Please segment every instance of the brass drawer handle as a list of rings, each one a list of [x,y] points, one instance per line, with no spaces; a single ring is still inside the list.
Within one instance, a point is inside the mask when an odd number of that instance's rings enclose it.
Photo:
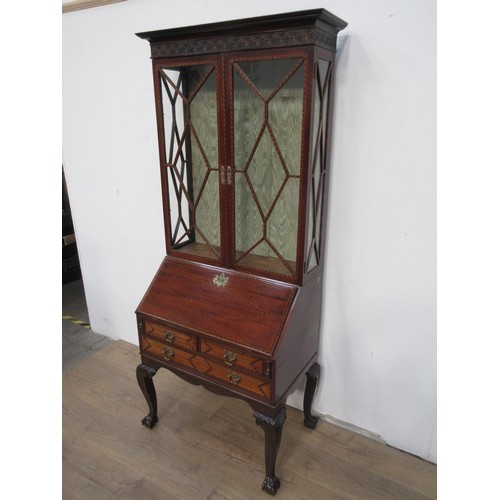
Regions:
[[[231,383],[234,385],[238,385],[241,379],[239,376],[234,373],[228,373],[227,377],[229,378]]]
[[[175,333],[169,332],[170,331],[165,331],[164,334],[163,334],[167,342],[171,343],[174,342],[175,338]]]
[[[237,354],[234,353],[230,351],[224,351],[224,352],[223,356],[225,360],[225,364],[228,366],[233,366],[237,358]]]
[[[175,353],[171,350],[166,348],[163,350],[164,358],[165,360],[170,361],[174,355]]]

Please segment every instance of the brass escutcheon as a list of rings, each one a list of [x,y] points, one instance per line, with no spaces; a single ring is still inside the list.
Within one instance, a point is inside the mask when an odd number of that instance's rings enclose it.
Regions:
[[[163,350],[164,358],[165,360],[170,361],[174,355],[175,353],[171,350],[166,348]]]
[[[225,287],[227,284],[229,280],[229,278],[223,273],[219,274],[221,275],[216,275],[213,279],[213,284],[218,287]]]
[[[175,333],[169,332],[170,331],[165,331],[164,334],[164,336],[167,342],[171,343],[174,342],[175,338]]]
[[[229,378],[231,383],[234,385],[238,385],[239,381],[240,383],[240,378],[237,374],[233,373],[228,373],[227,377]]]
[[[234,353],[230,351],[224,351],[224,352],[223,356],[225,360],[225,364],[228,366],[233,366],[233,365],[237,358],[237,354]]]

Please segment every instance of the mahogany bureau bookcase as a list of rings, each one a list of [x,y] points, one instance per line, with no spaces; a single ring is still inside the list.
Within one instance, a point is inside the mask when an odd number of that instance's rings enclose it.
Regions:
[[[304,425],[314,429],[317,420],[310,411],[320,371],[317,361],[324,250],[325,208],[327,199],[336,34],[348,24],[322,8],[277,15],[141,33],[137,34],[151,45],[167,254],[136,311],[141,358],[136,377],[150,409],[142,423],[151,429],[157,422],[157,400],[152,376],[163,366],[191,384],[200,384],[215,393],[244,399],[254,411],[255,422],[264,429],[266,474],[262,488],[273,495],[281,485],[274,470],[286,412],[286,398],[307,375],[304,399]]]

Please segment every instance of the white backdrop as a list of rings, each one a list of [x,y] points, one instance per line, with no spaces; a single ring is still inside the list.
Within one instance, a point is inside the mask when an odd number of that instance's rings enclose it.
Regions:
[[[190,4],[157,0],[128,0],[118,4],[63,14],[63,155],[91,323],[94,331],[137,344],[134,311],[165,254],[149,44],[135,36],[136,32],[320,7],[324,7],[350,24],[340,35],[338,46],[331,187],[321,338],[322,378],[314,408],[326,418],[377,435],[390,444],[436,462],[436,195],[435,163],[436,159],[436,8],[433,0],[325,0],[322,5],[308,1],[285,0],[241,2],[230,0],[191,0]],[[288,403],[301,408],[301,392],[292,395]]]

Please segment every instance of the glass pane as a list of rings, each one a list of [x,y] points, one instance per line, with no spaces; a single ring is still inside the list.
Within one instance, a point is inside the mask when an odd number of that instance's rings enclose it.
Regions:
[[[200,235],[204,236],[209,242],[217,248],[220,248],[220,212],[218,190],[219,190],[218,171],[211,171],[200,197],[196,212],[196,227]]]
[[[191,125],[193,131],[196,135],[202,147],[196,150],[204,153],[206,162],[209,168],[217,169],[218,165],[217,117],[216,84],[215,71],[213,71],[200,90],[193,99],[189,108]]]
[[[162,85],[162,98],[164,122],[165,140],[165,155],[167,163],[172,163],[174,156],[180,147],[181,136],[184,130],[183,107],[183,100],[175,90],[176,88],[181,86],[180,79],[180,73],[176,71],[162,70],[160,74]]]
[[[307,209],[308,217],[307,223],[308,225],[307,233],[306,256],[306,269],[308,273],[312,269],[319,264],[315,258],[315,253],[314,246],[315,242],[314,238],[315,230],[314,225],[315,221],[314,204],[310,202]]]
[[[238,62],[237,66],[242,70],[246,77],[262,97],[267,100],[298,62],[298,59],[291,59],[254,60]]]
[[[311,190],[309,194],[308,221],[306,248],[306,272],[310,271],[320,264],[320,252],[322,244],[321,237],[324,183],[326,167],[325,163],[326,153],[326,131],[329,94],[331,77],[330,62],[319,59],[317,66],[315,80],[315,90],[313,110],[313,162],[310,174],[311,176],[310,182]]]
[[[295,263],[285,263],[276,257],[277,254],[273,251],[267,241],[263,241],[250,253],[246,254],[242,257],[240,259],[238,263],[239,265],[284,275],[293,276],[294,267],[290,268]]]
[[[164,68],[160,69],[164,118],[164,142],[170,206],[170,222],[171,246],[179,251],[214,259],[220,259],[220,230],[218,168],[218,144],[216,78],[214,64]]]
[[[235,263],[239,265],[291,276],[296,272],[298,225],[298,212],[301,158],[304,71],[302,58],[242,61],[233,65],[233,126],[235,178]]]
[[[304,68],[302,64],[287,81],[273,98],[269,101],[269,124],[273,132],[287,168],[291,175],[300,175],[302,126],[303,92]]]
[[[331,63],[325,60],[319,59],[318,61],[319,81],[321,82],[322,92],[324,94],[326,79],[330,64]]]
[[[320,123],[321,114],[322,106],[322,95],[321,84],[320,80],[316,77],[314,87],[315,91],[314,94],[313,115],[312,119],[313,125],[313,141],[312,143],[313,151],[315,151],[316,143],[318,139],[318,131]]]
[[[187,184],[186,171],[181,169],[180,180],[177,170],[171,168],[167,170],[169,193],[169,205],[171,208],[171,240],[177,244],[183,244],[189,242],[190,238],[190,231],[189,227],[190,213],[188,199],[182,189],[182,185]]]
[[[260,98],[252,89],[238,72],[234,71],[234,104],[233,108],[234,138],[234,165],[236,169],[244,169],[250,157],[251,152],[254,145],[264,124],[265,103]]]
[[[250,250],[263,238],[264,228],[264,224],[256,203],[251,191],[249,182],[245,175],[237,172],[235,176],[235,240],[237,252],[241,257],[241,254]]]
[[[264,217],[266,217],[286,177],[286,172],[285,172],[267,129],[262,136],[252,158],[251,162],[248,168],[247,173],[259,204],[263,213]]]
[[[269,240],[277,251],[289,264],[293,271],[295,266],[297,245],[298,229],[297,221],[298,219],[298,209],[299,189],[300,183],[298,178],[289,178],[267,222],[267,232]]]
[[[317,208],[318,193],[320,188],[322,171],[322,142],[321,135],[317,143],[316,156],[313,167],[312,172],[312,202],[314,207]]]

